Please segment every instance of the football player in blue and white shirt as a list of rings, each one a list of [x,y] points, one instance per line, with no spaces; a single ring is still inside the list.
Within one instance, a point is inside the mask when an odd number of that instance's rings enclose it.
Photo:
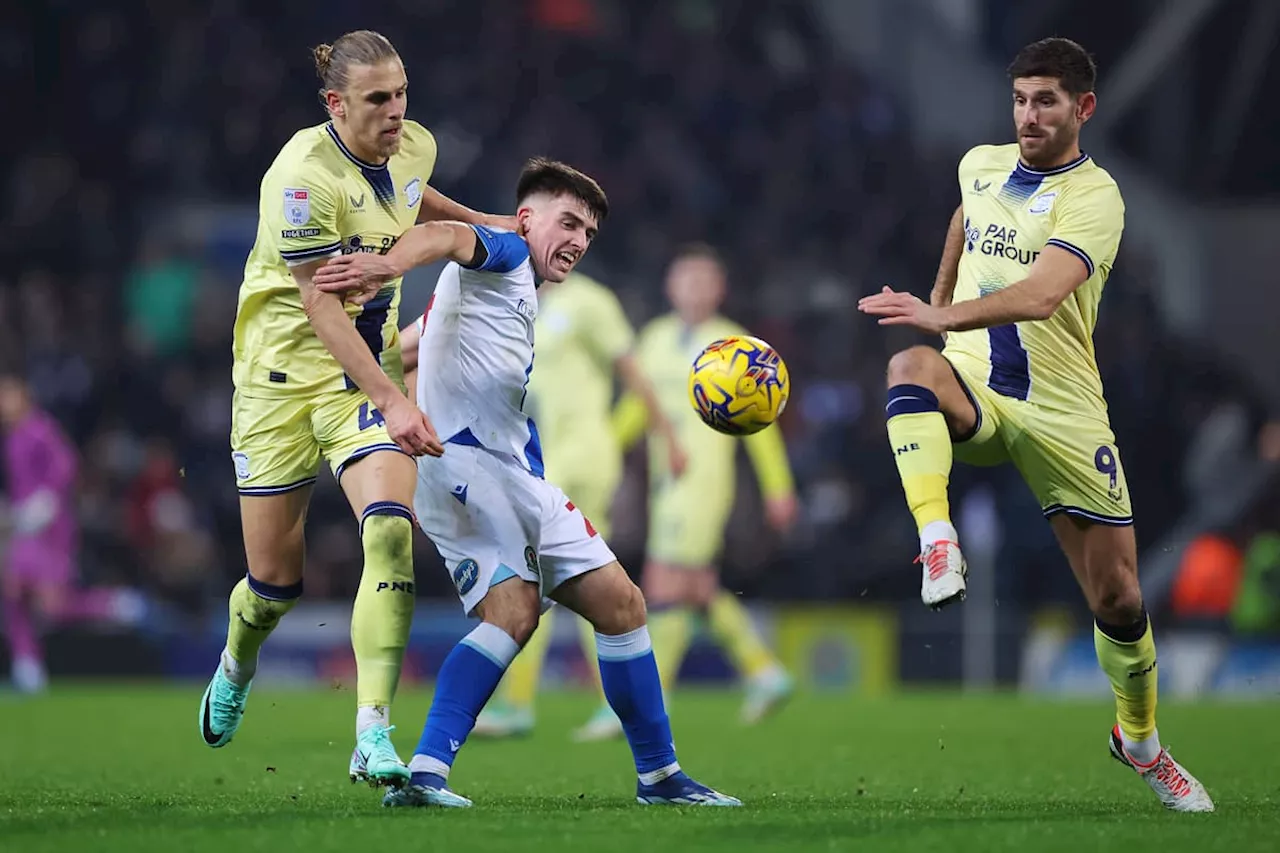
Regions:
[[[446,448],[442,458],[420,457],[415,507],[418,523],[435,544],[451,574],[466,612],[482,621],[444,660],[421,740],[412,759],[410,785],[388,792],[383,805],[464,807],[472,804],[446,787],[451,765],[509,664],[536,629],[540,615],[553,600],[580,614],[594,626],[603,689],[626,732],[638,773],[637,798],[640,803],[736,806],[742,803],[692,780],[679,766],[648,632],[643,597],[591,524],[562,491],[544,479],[538,433],[523,407],[533,363],[538,281],[563,281],[586,252],[608,210],[607,198],[593,179],[563,164],[537,159],[526,164],[517,186],[517,233],[451,222],[430,222],[408,230],[386,255],[356,253],[335,259],[315,273],[315,286],[332,293],[373,289],[417,266],[448,259],[418,333],[417,403],[430,417]]]

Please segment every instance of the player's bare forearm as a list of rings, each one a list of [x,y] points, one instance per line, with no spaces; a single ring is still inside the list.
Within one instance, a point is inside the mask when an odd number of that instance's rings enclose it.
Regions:
[[[470,226],[456,221],[433,221],[415,226],[404,233],[385,257],[391,269],[397,277],[402,276],[411,269],[446,259],[469,264],[476,253],[476,235]]]
[[[417,219],[417,223],[451,220],[469,224],[503,228],[514,230],[515,226],[514,219],[509,216],[482,213],[474,210],[444,195],[428,185],[424,190]]]
[[[945,307],[951,304],[958,276],[958,268],[964,244],[963,206],[957,208],[948,226],[939,267],[930,296],[930,304],[939,307]]]
[[[1057,304],[1051,305],[1034,286],[1028,286],[1028,280],[1024,280],[1013,285],[980,298],[954,304],[945,309],[945,331],[964,331],[986,328],[1020,322],[1042,320],[1051,315]]]
[[[948,331],[963,331],[985,328],[1019,322],[1045,320],[1052,316],[1060,304],[1088,278],[1089,272],[1076,256],[1056,246],[1049,245],[1042,250],[1026,278],[1000,290],[980,298],[951,305],[945,309],[944,327]]]
[[[351,379],[370,399],[379,410],[403,395],[374,358],[367,343],[361,338],[343,305],[342,296],[318,291],[308,283],[301,284],[303,292],[303,307],[317,336]]]

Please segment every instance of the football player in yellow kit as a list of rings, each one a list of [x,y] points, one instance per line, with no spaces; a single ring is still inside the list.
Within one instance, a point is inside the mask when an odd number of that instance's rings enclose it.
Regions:
[[[667,270],[666,291],[674,311],[652,321],[641,331],[636,350],[640,367],[656,386],[660,408],[675,427],[678,439],[689,458],[682,476],[673,477],[664,444],[649,443],[649,528],[642,584],[649,610],[655,653],[664,683],[672,686],[701,616],[747,684],[742,719],[749,724],[760,720],[790,695],[793,681],[766,646],[738,596],[722,587],[715,564],[723,546],[725,528],[736,496],[735,461],[739,440],[713,431],[704,424],[688,399],[688,374],[695,356],[715,339],[748,333],[740,326],[717,313],[728,289],[725,266],[713,248],[698,243],[681,249]],[[781,431],[772,428],[740,440],[756,472],[770,526],[781,532],[791,528],[797,508],[791,472]],[[627,395],[615,409],[615,429],[623,448],[632,445],[645,431],[646,409],[634,395]],[[581,741],[621,736],[617,717],[604,704],[575,735]]]
[[[436,158],[436,142],[426,128],[406,118],[407,78],[398,54],[384,35],[357,30],[313,51],[328,121],[299,131],[283,147],[261,181],[257,237],[245,268],[234,332],[234,393],[231,444],[249,573],[231,591],[227,644],[199,707],[202,739],[211,747],[226,746],[240,725],[262,643],[303,592],[304,519],[321,458],[328,461],[360,524],[365,562],[350,627],[357,668],[357,744],[350,761],[350,778],[397,785],[410,777],[390,742],[389,707],[395,693],[414,608],[411,507],[416,479],[415,454],[439,455],[443,448],[428,419],[404,395],[397,333],[399,280],[344,301],[343,295],[322,292],[311,282],[315,271],[331,257],[354,252],[386,252],[415,221],[447,219],[510,227],[511,219],[479,214],[442,196],[428,185]]]
[[[952,457],[977,466],[1012,462],[1036,495],[1094,615],[1094,638],[1099,663],[1113,685],[1118,717],[1108,739],[1111,755],[1144,778],[1166,807],[1180,811],[1213,811],[1213,804],[1202,785],[1162,748],[1156,728],[1157,663],[1152,631],[1139,584],[1130,500],[1120,456],[1109,422],[1092,339],[1102,292],[1115,260],[1124,224],[1124,205],[1116,182],[1079,147],[1080,129],[1097,107],[1094,61],[1076,42],[1052,37],[1024,47],[1009,68],[1017,143],[976,146],[961,159],[958,172],[962,204],[953,216],[930,303],[888,288],[859,302],[860,309],[887,325],[905,325],[946,336],[943,351],[919,345],[895,354],[888,365],[888,433],[908,503],[920,533],[923,603],[936,609],[965,596],[967,569],[950,516],[948,488]]]

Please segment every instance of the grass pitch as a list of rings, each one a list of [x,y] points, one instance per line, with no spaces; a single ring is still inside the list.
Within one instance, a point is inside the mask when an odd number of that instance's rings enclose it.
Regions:
[[[197,735],[197,707],[203,686],[61,686],[37,699],[0,698],[0,849],[7,851],[288,851],[366,853],[381,851],[715,851],[800,850],[955,851],[1280,851],[1280,703],[1161,705],[1161,733],[1177,757],[1204,781],[1219,807],[1214,815],[1179,815],[1165,812],[1144,784],[1107,755],[1109,704],[1051,702],[1004,695],[910,694],[875,700],[802,697],[755,729],[738,726],[736,695],[680,692],[670,704],[681,762],[697,778],[745,800],[745,809],[644,808],[634,803],[634,776],[625,743],[572,745],[567,734],[593,707],[587,693],[543,696],[538,730],[519,741],[472,741],[463,749],[450,782],[477,803],[470,811],[383,810],[377,792],[347,782],[346,767],[353,741],[353,699],[348,691],[291,692],[257,685],[236,742],[221,750],[208,750]],[[396,706],[396,742],[405,758],[412,752],[430,694],[403,692]]]

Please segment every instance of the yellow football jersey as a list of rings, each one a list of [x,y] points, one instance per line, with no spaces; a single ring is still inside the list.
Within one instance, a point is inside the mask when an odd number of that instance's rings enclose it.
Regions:
[[[987,377],[988,387],[1005,396],[1029,401],[1053,410],[1076,411],[1084,407],[1106,411],[1092,337],[1102,292],[1117,254],[1124,223],[1124,203],[1114,179],[1084,154],[1072,162],[1050,170],[1034,170],[1021,163],[1017,144],[975,147],[959,162],[958,176],[963,202],[965,240],[953,301],[976,299],[1025,279],[1040,251],[1049,244],[1073,253],[1087,269],[1088,278],[1048,319],[948,334],[944,353],[956,363]]]
[[[609,288],[577,272],[559,284],[544,285],[539,294],[535,334],[535,367],[531,374],[527,406],[540,430],[548,477],[554,480],[571,465],[592,463],[588,456],[619,453],[610,426],[616,360],[632,349],[635,333],[615,294]]]
[[[234,383],[241,392],[258,397],[306,395],[355,387],[315,334],[303,310],[300,291],[288,267],[341,253],[386,252],[416,220],[422,195],[434,167],[437,151],[434,137],[417,122],[404,121],[400,150],[383,166],[361,161],[345,146],[331,123],[308,128],[292,136],[269,167],[261,183],[257,237],[245,267],[234,333]],[[362,307],[348,305],[347,310],[360,334],[389,376],[399,383],[403,375],[398,346],[398,311],[401,285],[398,279]]]

